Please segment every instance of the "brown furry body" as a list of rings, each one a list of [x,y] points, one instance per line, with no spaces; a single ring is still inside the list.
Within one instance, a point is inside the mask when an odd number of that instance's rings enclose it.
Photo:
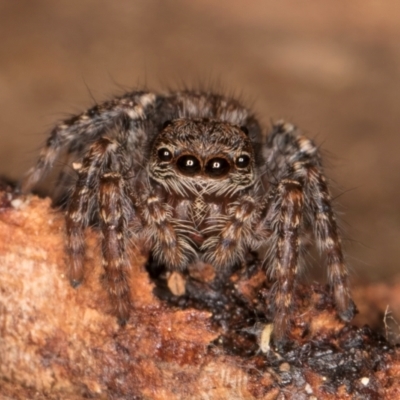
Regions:
[[[70,282],[75,286],[82,282],[85,247],[83,233],[85,227],[94,222],[99,225],[103,235],[102,248],[107,287],[115,313],[123,325],[129,317],[130,301],[126,271],[129,265],[128,251],[131,241],[144,238],[149,244],[154,260],[172,270],[182,270],[191,262],[200,260],[213,264],[217,269],[226,269],[244,260],[248,252],[267,244],[269,249],[264,258],[264,265],[276,282],[271,301],[275,309],[274,332],[277,339],[284,338],[290,318],[296,279],[299,271],[300,239],[306,230],[312,230],[318,246],[326,255],[329,279],[342,319],[352,318],[353,308],[348,289],[347,273],[329,193],[316,146],[291,124],[278,122],[265,140],[256,118],[236,100],[213,94],[187,91],[162,94],[134,92],[96,106],[57,125],[52,132],[36,166],[31,170],[23,186],[25,190],[33,186],[52,165],[61,150],[67,147],[69,162],[78,173],[75,178],[63,171],[57,186],[58,195],[66,200],[67,248],[71,261],[69,271]]]

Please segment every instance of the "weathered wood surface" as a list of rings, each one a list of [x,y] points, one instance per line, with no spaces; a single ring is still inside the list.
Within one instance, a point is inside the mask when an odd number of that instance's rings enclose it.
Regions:
[[[300,318],[296,319],[291,335],[294,341],[278,350],[272,345],[267,352],[268,340],[260,342],[263,325],[244,326],[219,326],[207,310],[181,309],[156,297],[153,293],[154,286],[143,266],[146,257],[139,255],[134,258],[130,274],[132,298],[135,304],[129,322],[125,328],[119,327],[114,317],[108,313],[109,307],[107,295],[101,283],[98,234],[90,229],[87,233],[86,275],[84,283],[76,290],[70,286],[65,274],[67,261],[64,251],[64,223],[62,213],[50,209],[50,200],[29,196],[20,198],[10,191],[0,193],[0,399],[82,399],[86,398],[111,399],[370,399],[400,399],[400,351],[367,328],[357,328],[339,321],[328,296],[319,285],[304,289],[299,295]],[[247,280],[240,276],[233,287],[245,298],[253,296],[251,288],[258,284],[256,275]],[[364,292],[358,295],[367,304],[371,296]]]

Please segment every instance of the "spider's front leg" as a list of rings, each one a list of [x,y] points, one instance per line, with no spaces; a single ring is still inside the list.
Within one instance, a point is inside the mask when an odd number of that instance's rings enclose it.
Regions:
[[[270,248],[268,255],[268,267],[271,275],[275,283],[272,289],[272,299],[274,310],[274,336],[276,340],[280,341],[285,338],[289,327],[294,299],[295,283],[299,267],[299,229],[301,224],[304,204],[304,196],[301,183],[295,180],[287,179],[283,179],[279,184],[270,202],[266,203],[265,218],[254,231],[258,236],[264,230],[266,225],[271,231]]]
[[[107,172],[100,177],[99,196],[101,223],[103,264],[105,271],[105,279],[107,288],[113,309],[112,313],[118,317],[119,324],[124,326],[129,317],[131,305],[130,293],[127,272],[129,265],[129,261],[127,250],[128,223],[133,217],[134,212],[126,197],[124,180],[119,172]]]
[[[243,261],[248,250],[257,248],[263,243],[270,242],[271,248],[270,254],[271,272],[276,283],[273,293],[274,315],[274,336],[278,341],[283,339],[286,335],[293,302],[293,295],[296,277],[298,270],[299,246],[299,229],[302,217],[304,202],[304,197],[301,183],[293,179],[284,179],[277,187],[273,187],[261,201],[253,193],[241,196],[237,201],[230,206],[228,214],[215,226],[208,229],[215,232],[212,236],[203,243],[202,248],[206,260],[218,268],[233,266],[237,261]]]
[[[105,283],[113,308],[112,312],[117,316],[120,324],[125,324],[128,318],[131,304],[127,273],[129,262],[127,251],[128,222],[136,217],[130,197],[126,192],[127,181],[123,178],[126,174],[124,163],[124,153],[120,144],[117,141],[104,137],[97,141],[91,146],[88,154],[84,159],[78,173],[78,180],[66,213],[67,241],[67,250],[70,256],[70,261],[68,274],[72,285],[76,287],[81,281],[83,277],[83,266],[85,250],[84,243],[84,231],[93,216],[98,214],[102,236],[102,246],[103,264],[105,271]]]
[[[67,240],[66,249],[70,259],[68,267],[68,276],[72,286],[75,287],[79,286],[83,278],[84,268],[85,242],[84,237],[84,229],[89,225],[89,221],[94,210],[97,210],[97,201],[99,181],[98,173],[102,162],[102,158],[106,150],[107,145],[105,146],[100,143],[96,142],[91,148],[88,154],[84,159],[81,166],[77,171],[78,177],[75,187],[68,203],[66,214],[66,226]]]

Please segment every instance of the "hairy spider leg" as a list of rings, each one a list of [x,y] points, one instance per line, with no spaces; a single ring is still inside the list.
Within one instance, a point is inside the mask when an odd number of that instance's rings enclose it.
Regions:
[[[316,166],[306,162],[300,162],[295,165],[296,170],[296,175],[303,175],[306,180],[305,186],[307,193],[306,197],[310,203],[310,207],[312,210],[312,224],[315,238],[320,252],[326,255],[326,259],[328,275],[328,281],[333,291],[335,301],[342,319],[349,322],[354,316],[355,309],[349,293],[348,271],[345,265],[341,242],[334,213],[331,204],[331,199],[327,185],[324,177]]]
[[[55,126],[40,153],[37,163],[28,172],[21,185],[22,192],[27,192],[41,179],[52,166],[62,149],[69,145],[71,153],[82,145],[82,141],[89,144],[103,135],[107,130],[111,129],[120,118],[124,116],[128,117],[133,121],[139,121],[145,119],[154,107],[156,97],[153,93],[147,92],[133,92],[110,101],[97,105],[78,115],[65,120]]]
[[[299,228],[301,224],[304,202],[304,197],[301,184],[297,181],[289,179],[283,179],[277,188],[275,198],[271,205],[271,215],[275,216],[270,222],[272,233],[272,246],[269,254],[268,267],[270,273],[275,280],[271,293],[274,311],[274,336],[277,341],[281,341],[286,336],[290,323],[290,317],[294,301],[295,283],[299,270]]]
[[[102,261],[105,272],[106,287],[110,298],[111,304],[113,308],[112,313],[117,316],[120,325],[125,325],[130,313],[131,305],[128,270],[130,264],[127,250],[127,228],[130,214],[134,212],[128,204],[124,204],[124,180],[119,172],[104,172],[100,178],[99,196],[99,200],[102,241],[102,253],[103,257]]]
[[[69,273],[71,284],[75,287],[82,281],[84,256],[85,252],[84,231],[94,213],[98,215],[102,237],[102,262],[104,267],[106,286],[113,308],[112,312],[117,316],[120,324],[125,324],[128,318],[131,305],[128,278],[129,261],[127,243],[127,227],[129,222],[136,217],[134,207],[129,197],[124,194],[128,170],[124,163],[126,156],[122,146],[115,140],[104,137],[91,144],[89,154],[83,159],[82,167],[78,169],[78,179],[66,212],[67,242],[67,251],[70,256]]]
[[[334,294],[335,301],[342,319],[348,321],[354,316],[354,305],[351,300],[348,288],[348,272],[344,262],[341,242],[331,202],[331,198],[325,177],[322,172],[322,164],[317,146],[309,139],[300,133],[293,125],[286,123],[278,123],[274,127],[269,139],[268,146],[269,167],[273,168],[274,178],[279,181],[285,177],[297,181],[302,189],[304,198],[303,225],[307,220],[313,228],[314,236],[319,250],[326,255],[328,278]]]

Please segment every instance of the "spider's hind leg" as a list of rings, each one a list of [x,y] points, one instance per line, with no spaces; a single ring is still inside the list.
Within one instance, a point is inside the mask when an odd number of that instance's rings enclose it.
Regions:
[[[326,180],[324,175],[320,156],[317,146],[309,139],[298,131],[293,125],[281,122],[277,124],[270,136],[266,148],[265,155],[272,170],[272,174],[280,180],[285,178],[293,179],[302,185],[304,197],[304,204],[303,219],[312,226],[315,239],[319,250],[326,255],[328,278],[340,316],[345,321],[351,320],[354,314],[355,308],[349,293],[348,272],[345,265],[341,242],[335,216],[331,202],[331,198]]]
[[[307,214],[311,220],[315,239],[320,252],[325,255],[328,275],[328,281],[333,292],[334,298],[341,318],[345,321],[349,321],[353,318],[355,311],[355,306],[350,297],[348,271],[345,264],[341,241],[333,209],[331,203],[331,199],[326,180],[319,166],[308,161],[296,164],[298,174],[302,174],[305,178],[305,188],[307,203]]]

